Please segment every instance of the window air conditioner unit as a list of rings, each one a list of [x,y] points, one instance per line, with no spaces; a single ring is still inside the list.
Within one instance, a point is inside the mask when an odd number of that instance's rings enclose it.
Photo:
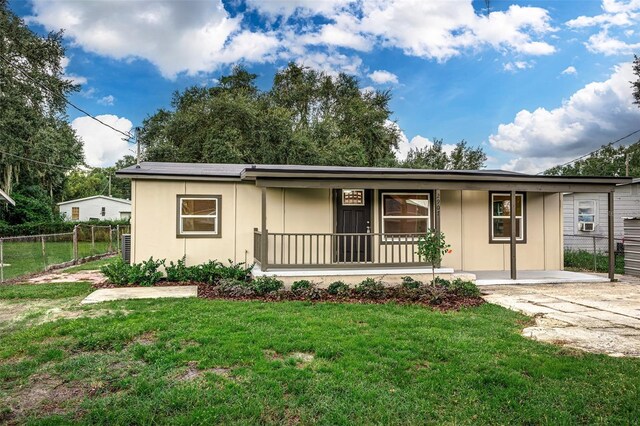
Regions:
[[[579,225],[579,230],[582,231],[587,232],[591,232],[595,231],[595,223],[593,222],[580,222]]]

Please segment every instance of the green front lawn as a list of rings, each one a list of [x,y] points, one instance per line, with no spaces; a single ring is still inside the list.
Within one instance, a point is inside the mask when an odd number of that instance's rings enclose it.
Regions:
[[[45,254],[43,256],[42,245],[41,241],[29,242],[20,242],[9,240],[4,240],[3,247],[4,279],[7,280],[33,273],[44,271],[46,266],[63,263],[73,260],[73,247],[71,241],[45,241]],[[78,256],[81,258],[106,253],[108,249],[109,242],[97,242],[93,245],[89,242],[78,242]]]
[[[64,319],[0,333],[0,421],[53,423],[132,424],[166,423],[191,424],[423,424],[427,423],[510,424],[635,423],[640,416],[640,360],[620,359],[573,351],[528,340],[519,334],[529,319],[491,304],[458,312],[442,313],[415,306],[286,302],[274,303],[178,299],[116,302],[86,306],[80,319]],[[32,289],[37,286],[20,286],[0,293],[0,301],[23,291],[24,299],[43,294]],[[65,288],[71,298],[90,291],[84,284],[75,293]]]

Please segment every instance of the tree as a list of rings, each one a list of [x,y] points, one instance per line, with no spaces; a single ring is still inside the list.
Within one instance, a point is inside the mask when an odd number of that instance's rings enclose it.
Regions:
[[[626,163],[627,159],[629,163],[629,176],[640,176],[640,143],[637,142],[628,146],[623,146],[615,147],[609,144],[603,146],[596,152],[585,158],[564,166],[556,166],[545,171],[544,174],[549,175],[580,176],[626,176]]]
[[[83,161],[82,145],[68,123],[65,114],[66,96],[79,88],[63,78],[61,62],[64,56],[61,32],[50,33],[45,37],[41,37],[31,31],[22,20],[8,9],[7,0],[0,0],[0,97],[0,139],[1,143],[0,162],[0,187],[10,193],[19,189],[32,193],[24,188],[40,187],[49,198],[49,205],[61,194],[66,172]],[[0,216],[16,217],[1,208]]]
[[[481,147],[475,149],[468,146],[466,141],[463,140],[457,143],[452,152],[448,155],[443,148],[443,140],[435,138],[433,144],[425,147],[421,149],[417,148],[412,148],[409,152],[406,159],[400,164],[404,167],[411,168],[419,168],[437,170],[476,170],[484,167],[484,164],[487,158]]]
[[[130,199],[131,195],[130,183],[129,179],[116,178],[115,174],[117,170],[133,165],[137,162],[133,156],[128,155],[117,161],[113,167],[85,169],[73,169],[67,176],[62,196],[62,200],[69,200],[97,195],[110,195],[117,198]],[[111,185],[111,190],[109,194],[109,185]]]
[[[362,92],[357,78],[343,74],[335,77],[291,63],[275,75],[271,89],[267,91],[260,91],[255,84],[256,75],[248,72],[242,67],[235,67],[230,75],[221,77],[218,86],[206,88],[195,86],[174,94],[171,111],[162,109],[145,119],[138,135],[145,150],[145,159],[153,161],[290,164],[308,164],[382,166],[394,164],[393,148],[397,147],[399,132],[396,127],[389,125],[391,112],[388,106],[391,96],[389,92]]]
[[[633,67],[633,71],[637,78],[636,80],[631,82],[633,90],[634,102],[636,104],[640,107],[640,57],[634,55]]]

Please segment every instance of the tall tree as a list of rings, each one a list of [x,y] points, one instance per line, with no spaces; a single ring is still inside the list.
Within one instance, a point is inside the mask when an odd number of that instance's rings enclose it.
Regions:
[[[63,77],[61,62],[64,56],[61,32],[50,33],[44,38],[34,33],[8,8],[7,0],[0,0],[0,112],[0,139],[2,143],[0,147],[0,185],[11,194],[17,186],[29,188],[35,185],[43,189],[50,198],[58,197],[61,193],[66,171],[83,162],[82,145],[69,125],[65,114],[66,96],[79,88]],[[30,188],[24,192],[33,192]]]
[[[412,148],[409,152],[406,159],[402,163],[402,167],[413,168],[420,168],[438,170],[474,170],[483,168],[487,157],[481,147],[473,148],[469,147],[466,141],[463,140],[457,143],[449,155],[443,150],[443,140],[435,138],[433,144],[420,149],[416,148]]]
[[[603,145],[601,149],[589,156],[564,166],[557,166],[545,171],[545,175],[586,176],[626,176],[627,161],[628,161],[629,171],[629,176],[640,176],[640,142],[626,146],[615,147],[610,145]]]
[[[168,161],[246,163],[353,165],[369,166],[394,164],[393,148],[398,146],[399,130],[389,124],[391,112],[388,105],[391,97],[389,92],[364,92],[360,90],[358,80],[354,77],[342,74],[335,77],[290,63],[286,68],[276,73],[271,90],[261,92],[255,85],[256,75],[241,67],[235,67],[230,75],[222,77],[218,85],[210,88],[192,87],[173,95],[172,110],[159,110],[144,121],[138,137],[145,148],[146,159],[154,161]]]
[[[634,54],[633,69],[634,73],[637,77],[636,80],[631,82],[633,90],[634,102],[636,104],[640,107],[640,57]]]
[[[112,167],[84,169],[78,168],[69,172],[66,179],[62,196],[63,201],[92,196],[97,195],[110,195],[117,198],[130,199],[131,197],[130,179],[122,179],[115,176],[117,170],[130,166],[136,163],[135,157],[127,155],[115,163]]]

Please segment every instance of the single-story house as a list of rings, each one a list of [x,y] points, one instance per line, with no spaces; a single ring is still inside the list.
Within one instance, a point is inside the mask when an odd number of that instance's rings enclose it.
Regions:
[[[607,195],[603,193],[572,193],[563,194],[564,238],[564,245],[566,249],[593,251],[594,244],[597,251],[606,252],[608,247],[607,234],[608,212]],[[615,187],[614,196],[614,237],[616,244],[616,250],[622,250],[624,234],[624,217],[640,217],[640,179],[633,179],[629,182],[619,184]]]
[[[563,217],[562,194],[566,192],[605,193],[612,199],[616,185],[630,182],[628,178],[540,176],[493,170],[455,171],[387,168],[280,165],[200,164],[145,162],[117,171],[117,176],[131,179],[132,201],[131,261],[136,263],[152,257],[173,260],[185,258],[188,265],[211,260],[256,263],[254,274],[271,274],[290,277],[312,277],[372,275],[374,269],[387,277],[431,272],[416,254],[418,238],[429,228],[443,231],[452,250],[438,266],[438,274],[445,275],[458,271],[508,271],[514,280],[519,270],[561,270],[563,266]]]
[[[1,189],[0,190],[0,201],[10,204],[14,206],[15,206],[15,202],[6,192]]]
[[[99,195],[84,198],[66,201],[58,203],[60,213],[64,216],[65,220],[70,221],[105,220],[112,220],[129,219],[131,215],[131,200]]]

